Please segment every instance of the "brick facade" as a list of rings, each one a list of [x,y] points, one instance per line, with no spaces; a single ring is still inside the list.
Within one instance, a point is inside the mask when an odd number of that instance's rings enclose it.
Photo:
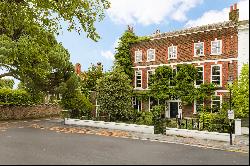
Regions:
[[[222,100],[226,99],[225,96],[227,92],[225,87],[227,83],[228,78],[232,77],[235,81],[238,77],[238,25],[233,21],[229,21],[220,23],[187,29],[178,31],[159,34],[152,36],[150,40],[134,44],[131,49],[131,59],[133,63],[133,67],[135,71],[140,70],[142,71],[142,88],[139,88],[139,90],[147,90],[147,71],[154,69],[162,65],[167,65],[173,67],[179,64],[192,64],[196,66],[203,66],[204,78],[204,82],[211,82],[211,69],[212,65],[221,65],[221,70],[222,86],[218,87],[216,94],[222,96]],[[216,40],[221,40],[222,44],[222,53],[219,55],[213,55],[211,52],[211,42]],[[204,56],[198,56],[198,57],[194,55],[194,44],[199,42],[204,42]],[[194,109],[194,105],[183,105],[182,110],[182,116],[193,116]],[[177,59],[168,59],[168,47],[177,45]],[[147,49],[155,49],[155,61],[147,61]],[[142,62],[135,62],[135,51],[139,51],[138,50],[142,51]],[[149,102],[142,101],[142,110],[145,111],[149,110],[143,108],[148,108]],[[231,12],[236,12],[236,10],[232,10]],[[135,86],[135,77],[133,82]]]

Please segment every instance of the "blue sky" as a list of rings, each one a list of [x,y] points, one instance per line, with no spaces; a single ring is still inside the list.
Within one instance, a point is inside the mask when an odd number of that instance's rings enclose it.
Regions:
[[[111,8],[105,12],[106,16],[104,20],[95,24],[97,31],[102,38],[97,42],[95,42],[90,39],[86,38],[86,34],[77,35],[79,34],[73,31],[68,33],[67,29],[67,22],[62,22],[63,29],[62,30],[57,38],[70,53],[72,64],[80,63],[82,67],[82,70],[87,70],[91,63],[95,64],[100,61],[104,66],[105,71],[110,70],[113,64],[115,50],[118,40],[127,28],[127,25],[132,25],[136,34],[140,36],[151,35],[158,29],[162,32],[174,31],[175,30],[207,24],[224,21],[228,21],[228,15],[230,6],[237,2],[240,13],[240,20],[249,19],[249,0],[109,0],[111,3]],[[19,81],[15,80],[14,88],[16,88]],[[4,71],[0,71],[1,74]]]
[[[136,34],[140,36],[149,35],[155,32],[156,29],[160,29],[161,32],[167,32],[192,26],[196,26],[200,25],[228,20],[228,14],[230,5],[237,3],[240,10],[240,19],[248,19],[249,7],[249,0],[110,0],[111,4],[111,8],[105,12],[106,16],[104,20],[96,23],[97,30],[101,37],[100,41],[95,42],[90,39],[86,38],[86,34],[79,35],[75,32],[68,32],[64,27],[61,33],[57,38],[58,41],[62,43],[65,48],[68,49],[71,55],[71,60],[74,64],[78,62],[82,65],[82,70],[87,70],[91,63],[102,62],[105,70],[109,70],[113,64],[113,55],[119,38],[127,28],[128,24],[132,25]],[[61,24],[66,28],[66,22]]]

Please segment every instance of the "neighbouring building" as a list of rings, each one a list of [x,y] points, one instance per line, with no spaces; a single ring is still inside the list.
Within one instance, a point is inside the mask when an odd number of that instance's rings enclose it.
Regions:
[[[228,78],[230,77],[236,80],[244,63],[249,63],[249,20],[245,20],[239,21],[239,9],[237,9],[237,4],[230,7],[229,17],[229,21],[201,26],[165,33],[160,33],[158,29],[151,37],[149,41],[144,41],[134,44],[131,49],[131,57],[135,74],[133,81],[134,90],[148,90],[148,81],[150,77],[154,72],[157,67],[165,65],[170,66],[174,69],[177,64],[192,64],[197,67],[199,73],[202,79],[196,80],[195,85],[198,86],[203,83],[208,82],[214,83],[217,85],[217,89],[209,104],[212,107],[220,107],[228,92],[225,86],[226,86]],[[197,108],[205,104],[204,103],[195,101],[191,106],[182,105],[182,101],[174,98],[165,102],[165,117],[175,118],[180,112],[183,117],[190,117],[197,114]],[[150,111],[154,105],[158,105],[159,101],[150,97],[146,100],[138,100],[133,97],[133,107],[139,111]]]

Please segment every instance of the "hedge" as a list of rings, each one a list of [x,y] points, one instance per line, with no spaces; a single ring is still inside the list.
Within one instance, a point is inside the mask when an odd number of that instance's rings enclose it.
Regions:
[[[19,89],[15,90],[15,89],[2,88],[1,90],[0,88],[0,105],[27,105],[37,103],[37,100],[32,97],[27,91]]]

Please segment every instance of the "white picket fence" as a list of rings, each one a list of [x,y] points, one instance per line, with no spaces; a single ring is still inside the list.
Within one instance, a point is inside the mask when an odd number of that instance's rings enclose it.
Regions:
[[[70,125],[76,125],[92,127],[103,128],[118,130],[130,131],[134,132],[138,132],[150,134],[154,134],[154,126],[141,125],[131,124],[121,123],[111,122],[97,121],[89,120],[85,120],[73,119],[65,118],[65,124]]]

